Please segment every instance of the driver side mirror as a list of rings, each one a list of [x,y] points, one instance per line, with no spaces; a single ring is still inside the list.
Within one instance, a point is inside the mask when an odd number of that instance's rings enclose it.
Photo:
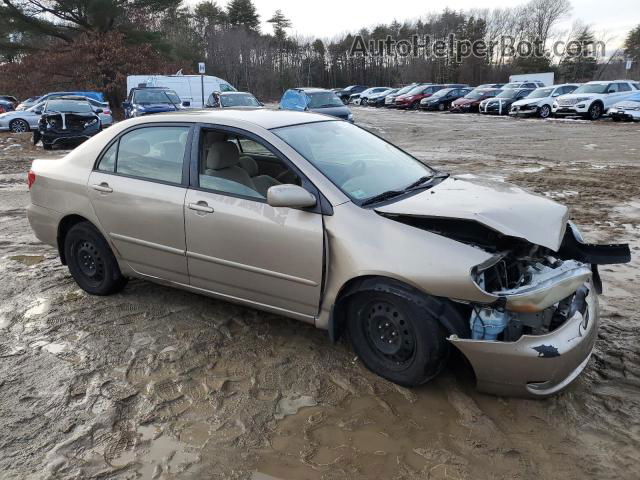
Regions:
[[[616,90],[614,89],[608,89],[607,92],[607,93],[611,94],[609,93],[616,93]]]
[[[275,207],[302,208],[306,208],[315,206],[317,202],[315,196],[303,188],[299,186],[291,184],[284,184],[270,187],[267,192],[267,202],[270,206]]]
[[[556,92],[557,93],[553,93],[552,96],[552,97],[556,97],[560,96],[560,93]]]

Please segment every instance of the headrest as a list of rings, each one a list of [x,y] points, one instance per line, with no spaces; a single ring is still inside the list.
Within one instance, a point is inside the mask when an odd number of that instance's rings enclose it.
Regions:
[[[211,145],[208,151],[206,162],[206,169],[219,170],[237,165],[239,162],[239,153],[235,144],[230,142],[216,142]]]
[[[125,141],[122,146],[122,150],[128,153],[139,155],[147,155],[150,151],[150,144],[148,141],[141,138],[137,138],[129,141]]]
[[[259,169],[257,162],[251,157],[246,155],[239,156],[239,165],[248,173],[250,177],[254,177],[258,175]]]

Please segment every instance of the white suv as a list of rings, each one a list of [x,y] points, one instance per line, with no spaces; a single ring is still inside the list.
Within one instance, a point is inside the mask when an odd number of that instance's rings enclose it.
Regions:
[[[559,96],[568,94],[574,92],[579,86],[579,84],[562,84],[546,87],[542,87],[538,88],[532,92],[525,98],[512,103],[509,115],[514,116],[537,116],[541,118],[547,118],[551,115],[553,103]]]
[[[626,80],[617,80],[615,81],[595,81],[589,82],[581,86],[572,93],[558,97],[554,103],[552,110],[555,115],[579,115],[591,120],[597,120],[613,105],[630,97],[640,88],[637,83]]]

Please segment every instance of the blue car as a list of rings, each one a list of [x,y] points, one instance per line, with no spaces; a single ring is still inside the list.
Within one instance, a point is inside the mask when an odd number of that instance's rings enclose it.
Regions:
[[[180,110],[191,105],[188,101],[183,102],[174,90],[163,87],[141,87],[137,88],[132,88],[126,101],[122,103],[126,119],[151,114]]]
[[[283,96],[280,102],[279,108],[283,110],[304,111],[308,111],[330,115],[353,123],[353,115],[348,107],[344,105],[336,93],[330,90],[315,88],[294,88],[286,91]]]

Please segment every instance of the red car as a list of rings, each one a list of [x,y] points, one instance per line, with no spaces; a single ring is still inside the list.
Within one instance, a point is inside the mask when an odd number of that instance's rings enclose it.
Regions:
[[[405,94],[397,97],[395,100],[395,105],[397,108],[410,109],[417,109],[422,99],[429,97],[434,93],[446,87],[443,85],[434,85],[430,84],[424,85],[415,86],[416,87]]]
[[[502,91],[500,88],[478,89],[478,87],[463,97],[452,102],[450,109],[451,112],[478,112],[480,102],[488,98],[494,97]]]

